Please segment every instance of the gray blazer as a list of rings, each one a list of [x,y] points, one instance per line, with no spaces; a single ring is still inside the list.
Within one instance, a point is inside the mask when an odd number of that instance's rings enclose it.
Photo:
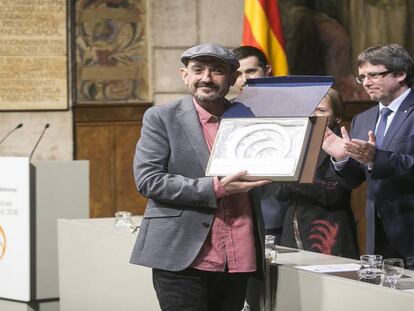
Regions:
[[[184,98],[165,105],[152,107],[146,111],[144,116],[141,137],[137,144],[134,162],[134,174],[138,191],[143,195],[149,198],[135,245],[131,257],[131,263],[161,269],[173,271],[180,271],[190,266],[198,254],[208,234],[212,224],[217,203],[211,177],[204,177],[209,157],[209,152],[191,96]],[[250,195],[254,209],[253,213],[256,239],[257,261],[259,265],[258,271],[262,272],[263,262],[262,250],[263,246],[263,225],[260,207],[260,201],[256,190],[252,190]]]

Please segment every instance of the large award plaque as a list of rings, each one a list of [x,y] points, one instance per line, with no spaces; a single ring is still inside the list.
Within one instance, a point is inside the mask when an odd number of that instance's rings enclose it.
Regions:
[[[227,176],[246,169],[248,174],[245,178],[249,180],[268,179],[275,181],[298,181],[311,130],[311,122],[308,117],[280,117],[276,118],[236,118],[222,119],[211,154],[205,176]]]

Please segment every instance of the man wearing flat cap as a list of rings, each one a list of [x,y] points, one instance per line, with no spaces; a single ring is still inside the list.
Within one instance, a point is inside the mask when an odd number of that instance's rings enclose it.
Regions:
[[[141,137],[137,144],[134,162],[134,174],[138,190],[143,195],[149,198],[131,258],[131,263],[151,267],[153,271],[153,284],[162,310],[227,311],[240,311],[243,306],[248,277],[255,273],[263,273],[263,226],[257,187],[267,184],[268,180],[252,181],[240,181],[245,171],[221,178],[204,176],[209,156],[218,128],[219,118],[231,104],[225,97],[237,77],[239,63],[231,51],[218,45],[202,44],[186,50],[180,57],[185,66],[181,71],[181,77],[189,89],[190,96],[161,106],[155,106],[147,110],[144,116]]]

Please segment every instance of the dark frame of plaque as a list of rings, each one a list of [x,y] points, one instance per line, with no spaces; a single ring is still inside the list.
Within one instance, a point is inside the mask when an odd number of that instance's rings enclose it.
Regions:
[[[147,0],[135,1],[126,0],[116,3],[106,1],[96,2],[84,2],[76,0],[74,10],[75,22],[73,41],[74,54],[76,58],[74,65],[75,91],[76,105],[91,104],[115,104],[148,103],[151,99],[149,61],[147,22]]]
[[[23,4],[19,3],[21,10],[9,10],[4,12],[0,25],[4,31],[0,37],[0,62],[2,66],[0,78],[0,111],[4,112],[27,111],[57,111],[68,110],[72,95],[71,87],[72,83],[72,73],[70,65],[71,54],[70,43],[71,16],[72,4],[69,0],[58,0],[53,2],[47,1],[39,1],[35,3],[28,2]]]

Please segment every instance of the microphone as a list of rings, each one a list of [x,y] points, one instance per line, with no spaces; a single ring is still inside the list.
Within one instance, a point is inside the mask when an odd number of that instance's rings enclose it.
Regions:
[[[38,146],[44,135],[46,131],[50,126],[50,125],[48,122],[44,127],[36,143],[29,156],[29,160],[31,160],[32,157]]]
[[[14,129],[13,129],[6,134],[3,138],[2,140],[1,138],[0,144],[4,142],[11,134],[20,128],[23,127],[23,123],[18,124]]]

